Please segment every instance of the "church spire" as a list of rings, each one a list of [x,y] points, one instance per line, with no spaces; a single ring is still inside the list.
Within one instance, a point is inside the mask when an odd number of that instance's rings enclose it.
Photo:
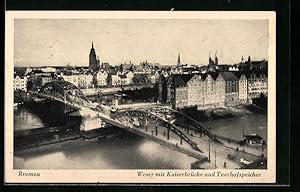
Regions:
[[[178,57],[177,66],[180,66],[181,64],[180,56],[180,52],[179,51]]]
[[[94,49],[93,42],[92,40],[92,49]]]
[[[251,58],[249,54],[248,59],[248,63],[251,63]]]
[[[217,51],[216,49],[215,56],[215,65],[218,65],[218,59],[217,55]]]
[[[209,65],[212,66],[215,64],[212,58],[211,57],[211,51],[210,49],[209,56]]]
[[[244,57],[242,55],[241,62],[241,63],[245,63]]]

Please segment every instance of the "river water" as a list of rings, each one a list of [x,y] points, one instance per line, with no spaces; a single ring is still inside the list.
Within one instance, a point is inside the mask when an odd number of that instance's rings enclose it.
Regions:
[[[154,142],[126,132],[122,132],[119,136],[96,142],[84,142],[77,145],[65,147],[58,147],[51,150],[36,152],[26,152],[21,155],[24,159],[24,169],[190,169],[192,164],[196,159],[169,149]],[[245,134],[256,133],[262,136],[266,139],[267,133],[267,119],[266,115],[258,114],[255,114],[242,117],[237,117],[229,119],[215,120],[203,123],[210,126],[212,132],[230,137],[234,139],[241,139],[243,127],[244,127]],[[45,126],[40,117],[29,110],[25,107],[14,108],[14,130],[31,129]]]

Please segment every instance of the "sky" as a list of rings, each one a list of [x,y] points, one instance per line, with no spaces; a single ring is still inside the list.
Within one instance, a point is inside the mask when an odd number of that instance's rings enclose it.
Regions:
[[[105,19],[15,19],[14,36],[14,60],[15,66],[63,66],[68,64],[79,66],[88,66],[90,49],[93,41],[96,52],[102,62],[108,62],[115,65],[122,63],[131,61],[135,64],[145,61],[157,63],[164,65],[169,64],[173,65],[177,63],[178,54],[180,53],[181,59],[181,63],[192,64],[207,64],[210,51],[213,58],[216,52],[219,59],[219,64],[234,64],[240,61],[242,56],[247,59],[250,54],[252,60],[260,60],[268,58],[268,20],[202,20],[198,19],[190,20],[153,20]]]

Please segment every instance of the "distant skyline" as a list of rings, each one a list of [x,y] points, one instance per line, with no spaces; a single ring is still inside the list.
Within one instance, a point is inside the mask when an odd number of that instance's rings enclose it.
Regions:
[[[126,62],[136,64],[146,61],[163,65],[176,65],[179,52],[182,64],[208,64],[209,51],[214,58],[216,50],[220,64],[234,64],[239,62],[244,55],[245,61],[250,54],[252,60],[257,60],[268,59],[268,40],[269,42],[268,20],[185,20],[163,20],[95,19],[15,19],[15,33],[14,39],[15,43],[14,56],[14,60],[15,66],[30,66],[34,67],[45,66],[64,66],[68,64],[72,66],[88,66],[90,49],[93,40],[96,53],[100,60],[115,65]]]

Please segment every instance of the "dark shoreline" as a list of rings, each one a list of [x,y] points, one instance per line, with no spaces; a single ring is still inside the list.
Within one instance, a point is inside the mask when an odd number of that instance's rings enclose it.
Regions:
[[[246,115],[247,114],[267,114],[267,112],[261,107],[257,105],[253,104],[250,104],[246,105],[242,105],[240,109],[249,112],[233,112],[228,108],[211,109],[203,110],[198,110],[195,108],[185,108],[179,111],[187,115],[200,122],[205,122],[214,120],[225,119],[229,119]],[[217,111],[220,110],[221,110],[221,112]]]
[[[76,127],[66,132],[61,132],[57,131],[49,132],[49,128],[39,128],[38,130],[34,130],[36,129],[21,131],[27,134],[18,133],[18,135],[14,137],[14,152],[16,153],[30,150],[34,150],[38,148],[45,148],[52,148],[56,145],[60,147],[63,145],[70,143],[79,144],[86,141],[97,141],[101,139],[104,139],[108,137],[112,137],[118,135],[119,131],[113,127],[104,128],[91,131],[84,133],[80,132],[78,127]]]
[[[64,142],[68,141],[81,139],[86,140],[92,139],[96,140],[99,138],[105,138],[105,136],[112,135],[115,133],[118,134],[118,131],[116,131],[116,128],[102,129],[95,130],[88,133],[83,133],[79,131],[79,125],[74,125],[64,126],[48,126],[27,130],[19,130],[14,132],[14,151],[16,152],[24,150],[31,148],[40,147],[47,145],[55,144]],[[200,111],[193,109],[186,109],[181,111],[190,116],[200,122],[206,122],[214,120],[227,119],[236,118],[246,115],[237,115],[230,113],[226,110],[225,114],[218,114],[212,110],[208,111]],[[266,114],[259,106],[253,104],[244,106],[242,107],[249,111],[253,114]],[[180,119],[175,120],[180,124]],[[230,139],[229,137],[225,139]]]

